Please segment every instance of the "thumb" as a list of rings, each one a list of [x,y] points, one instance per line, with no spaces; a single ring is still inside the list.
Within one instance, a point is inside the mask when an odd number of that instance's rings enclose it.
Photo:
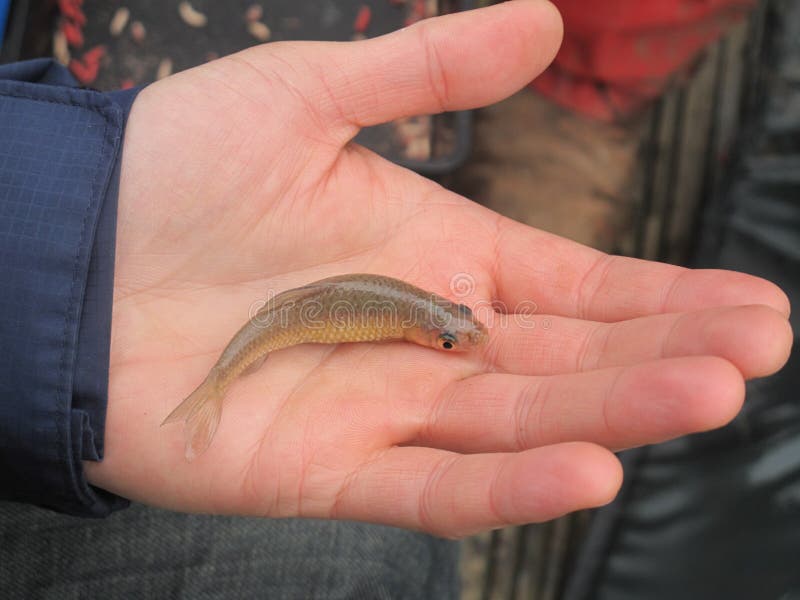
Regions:
[[[430,19],[374,39],[343,43],[317,42],[269,44],[248,50],[248,59],[256,68],[269,70],[281,80],[290,82],[295,92],[303,95],[303,109],[316,111],[319,122],[338,138],[350,139],[361,127],[382,123],[404,116],[474,108],[503,99],[519,89],[540,73],[552,60],[561,42],[562,24],[557,9],[546,0],[514,0],[489,7]]]

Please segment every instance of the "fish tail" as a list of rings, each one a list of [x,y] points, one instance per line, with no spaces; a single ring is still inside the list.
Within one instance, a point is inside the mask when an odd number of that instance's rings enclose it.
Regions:
[[[212,372],[195,391],[194,391],[165,418],[161,425],[180,421],[184,421],[185,449],[185,456],[187,461],[191,461],[206,450],[211,443],[221,417],[223,396],[216,375]]]

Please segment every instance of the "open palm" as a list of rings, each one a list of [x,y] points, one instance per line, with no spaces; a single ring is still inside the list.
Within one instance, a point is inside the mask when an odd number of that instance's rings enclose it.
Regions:
[[[551,60],[560,39],[560,21],[549,3],[521,0],[470,13],[428,21],[382,38],[348,44],[290,43],[261,46],[177,75],[146,88],[137,98],[126,130],[120,198],[105,461],[86,465],[92,483],[146,503],[189,511],[370,520],[455,536],[505,524],[541,520],[611,500],[620,483],[620,467],[610,450],[648,443],[724,424],[736,414],[743,399],[743,379],[773,372],[785,361],[790,342],[785,295],[766,281],[734,273],[699,271],[612,257],[508,220],[348,142],[361,127],[408,115],[474,107],[501,99],[535,76]],[[230,388],[213,446],[191,464],[184,461],[180,426],[159,427],[160,422],[203,378],[231,336],[269,295],[331,275],[358,272],[391,275],[474,307],[491,330],[490,343],[480,352],[454,355],[403,343],[294,347],[271,355],[262,368]]]

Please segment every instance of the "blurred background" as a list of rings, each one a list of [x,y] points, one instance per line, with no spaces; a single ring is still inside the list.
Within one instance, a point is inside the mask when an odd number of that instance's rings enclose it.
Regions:
[[[478,111],[411,117],[363,131],[357,140],[388,158],[510,217],[609,252],[692,266],[730,268],[768,277],[782,286],[796,303],[800,294],[800,3],[795,0],[554,0],[565,20],[565,41],[553,65],[527,88],[503,102]],[[500,530],[471,538],[462,545],[463,599],[508,599],[761,598],[800,599],[800,374],[796,347],[789,364],[779,375],[749,384],[747,406],[734,423],[721,430],[622,453],[627,475],[622,493],[611,506],[542,524]],[[491,3],[449,0],[296,1],[130,0],[0,0],[0,63],[49,55],[66,65],[80,84],[104,91],[141,85],[258,43],[296,39],[351,40],[373,37],[439,14]]]

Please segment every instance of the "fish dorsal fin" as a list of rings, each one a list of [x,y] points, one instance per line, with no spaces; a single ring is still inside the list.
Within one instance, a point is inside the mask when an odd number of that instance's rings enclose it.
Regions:
[[[294,302],[299,302],[317,293],[327,287],[334,286],[338,284],[352,282],[368,281],[380,276],[366,274],[344,274],[330,277],[310,283],[300,287],[287,290],[278,294],[267,301],[266,305],[257,311],[256,316],[262,316],[277,309],[282,306]]]
[[[289,303],[294,303],[299,302],[317,293],[323,286],[317,283],[313,283],[305,286],[284,291],[269,299],[265,305],[257,311],[256,316],[262,316],[283,306]]]

